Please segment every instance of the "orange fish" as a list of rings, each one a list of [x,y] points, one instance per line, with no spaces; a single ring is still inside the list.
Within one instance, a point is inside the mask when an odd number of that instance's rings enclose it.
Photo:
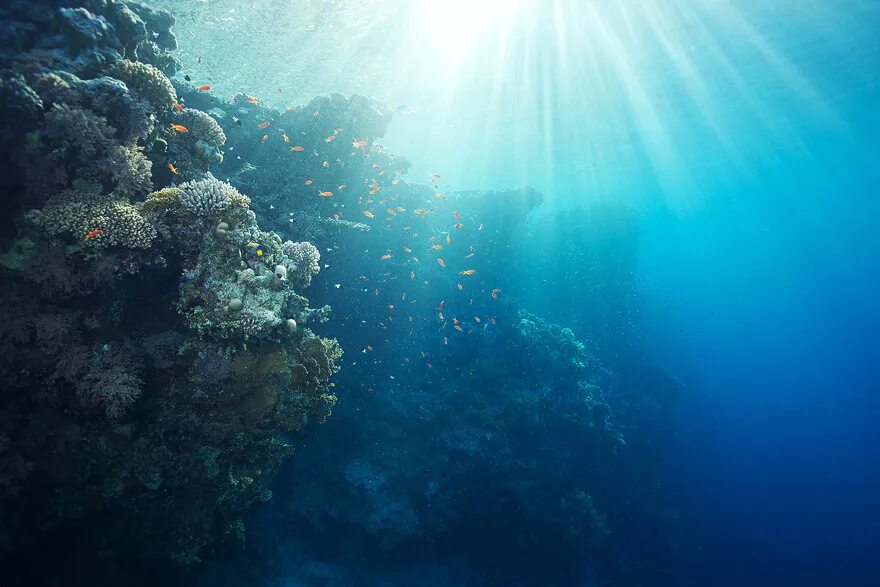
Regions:
[[[352,144],[353,148],[357,148],[364,149],[367,145],[367,144],[366,140],[354,140]]]
[[[415,215],[416,214],[422,216],[426,213],[425,210],[421,209],[418,209],[414,210]]]
[[[481,319],[480,318],[475,316],[474,319],[478,324],[481,323]]]
[[[336,139],[336,135],[335,134],[331,134],[324,139],[326,143],[329,143]]]
[[[435,198],[439,200],[443,200],[447,198],[446,197],[444,194],[435,194]]]
[[[431,247],[435,250],[439,250],[443,249],[443,246],[439,244],[435,244]]]
[[[103,230],[99,229],[96,229],[91,231],[86,234],[84,240],[87,241],[102,234],[103,234]]]
[[[307,179],[306,181],[305,179],[304,185],[312,185],[313,181],[311,179]]]
[[[387,208],[386,210],[389,214],[393,216],[396,215],[396,211],[395,210],[391,208]]]
[[[460,222],[461,220],[461,215],[456,211],[452,211],[452,213],[456,220]]]
[[[171,124],[170,127],[171,129],[181,133],[188,133],[189,129],[186,127],[182,125],[176,124]]]
[[[375,217],[374,216],[374,214],[372,211],[368,210],[364,210],[363,213],[366,217],[371,218]]]
[[[197,89],[197,91],[202,92],[209,91],[211,88],[211,86],[206,84],[202,85],[200,85]]]
[[[322,191],[318,194],[322,197],[329,197],[333,196],[333,192],[327,191]]]
[[[284,141],[285,142],[289,142],[289,137],[286,133],[282,133],[282,138]]]
[[[445,263],[442,258],[437,258],[437,263],[443,268],[447,267],[446,266]]]
[[[328,161],[324,161],[322,164],[322,167],[327,168],[329,168],[329,164],[330,165]]]
[[[496,288],[494,289],[493,289],[491,293],[491,297],[494,299],[497,299],[499,294],[501,291],[500,289]]]
[[[446,241],[447,245],[451,245],[452,239],[451,241],[451,236],[447,234],[446,239]]]
[[[404,247],[404,252],[408,253],[412,253],[412,250],[408,247]]]
[[[388,260],[392,258],[392,255],[390,254],[385,254],[380,257],[380,260]]]
[[[290,150],[296,152],[300,152],[304,151],[304,147],[297,145],[292,147],[291,146]]]
[[[497,324],[497,322],[495,317],[490,317],[490,322],[493,324]]]
[[[182,112],[184,109],[184,107],[180,104],[176,102],[173,103],[173,108],[179,112]]]
[[[452,327],[458,331],[460,332],[463,331],[462,327],[460,325],[456,324]]]
[[[269,136],[268,134],[264,134],[261,138],[261,142],[265,142],[268,140]]]
[[[253,104],[257,104],[259,100],[255,97],[247,95],[246,97],[246,101],[249,103]]]
[[[174,163],[169,162],[167,165],[168,169],[174,174],[178,174],[178,172],[176,168],[173,164]]]
[[[466,269],[468,270],[461,271],[459,275],[466,276],[472,275],[476,273],[476,270],[472,269]]]
[[[270,126],[271,122],[267,121],[258,124],[258,126],[260,129],[264,129]]]

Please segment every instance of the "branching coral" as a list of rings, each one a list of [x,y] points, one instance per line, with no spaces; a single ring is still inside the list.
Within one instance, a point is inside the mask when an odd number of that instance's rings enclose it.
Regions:
[[[76,381],[77,393],[83,405],[103,407],[107,417],[113,421],[118,421],[141,394],[143,382],[138,373],[143,367],[141,359],[124,343],[119,345],[105,345],[94,353],[89,369]]]
[[[138,249],[149,248],[157,232],[140,214],[136,207],[123,200],[115,198],[111,195],[103,196],[93,191],[67,190],[50,199],[41,212],[31,217],[51,235],[68,234],[81,243],[86,235],[95,231],[102,231],[89,238],[88,244],[96,250],[117,246]]]
[[[209,174],[205,179],[187,182],[179,186],[180,191],[179,202],[186,210],[199,217],[210,217],[219,215],[232,205],[234,199],[239,199],[243,198],[234,187],[227,183],[219,180]]]
[[[155,108],[159,110],[165,110],[172,107],[177,99],[176,91],[171,83],[159,69],[152,65],[136,61],[131,61],[127,59],[121,59],[112,65],[108,70],[109,75],[124,82],[129,88],[148,102]]]
[[[288,269],[295,281],[301,286],[306,287],[311,283],[312,276],[317,274],[320,270],[320,253],[316,247],[308,242],[293,242],[288,240],[282,246],[283,253],[290,259],[290,266]]]

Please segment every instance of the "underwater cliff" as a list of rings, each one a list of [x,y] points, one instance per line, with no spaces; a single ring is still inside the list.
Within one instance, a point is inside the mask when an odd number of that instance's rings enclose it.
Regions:
[[[245,92],[221,99],[207,85],[179,75],[173,15],[132,2],[92,0],[73,7],[54,2],[14,2],[3,7],[0,31],[0,131],[5,191],[2,239],[2,428],[0,432],[0,556],[3,584],[104,584],[186,580],[202,563],[214,568],[244,544],[277,549],[284,540],[300,544],[301,558],[319,560],[328,544],[337,544],[340,564],[367,556],[381,558],[477,538],[497,543],[496,555],[461,563],[483,567],[541,548],[535,565],[509,567],[510,577],[530,583],[566,583],[577,574],[611,578],[640,574],[613,561],[614,543],[641,508],[622,507],[615,494],[646,481],[636,462],[652,442],[639,441],[638,414],[645,409],[572,331],[529,313],[517,304],[511,276],[529,268],[506,259],[527,216],[543,199],[533,188],[441,194],[436,176],[421,184],[407,179],[410,162],[379,143],[396,112],[373,99],[335,94],[278,111]],[[255,505],[283,512],[283,531],[268,532]],[[346,571],[333,584],[357,584]],[[291,457],[299,436],[308,447]]]

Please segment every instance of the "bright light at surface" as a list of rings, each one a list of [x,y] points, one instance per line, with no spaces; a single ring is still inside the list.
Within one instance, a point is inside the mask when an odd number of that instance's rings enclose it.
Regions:
[[[845,9],[830,0],[765,2],[757,0],[670,0],[661,2],[580,0],[292,0],[214,0],[206,4],[153,0],[179,14],[180,52],[188,73],[230,95],[244,90],[281,109],[334,91],[379,97],[393,107],[405,104],[412,115],[398,115],[382,143],[412,159],[415,181],[436,170],[454,188],[536,185],[552,200],[569,203],[598,198],[622,198],[634,193],[660,195],[675,207],[686,207],[699,198],[704,183],[722,178],[734,185],[757,174],[784,153],[809,158],[809,136],[845,136],[858,124],[841,116],[838,103],[847,88],[876,82],[877,57],[866,49],[876,45],[875,23],[880,21],[880,3],[856,0]],[[813,65],[816,55],[837,64],[832,76],[819,74]]]

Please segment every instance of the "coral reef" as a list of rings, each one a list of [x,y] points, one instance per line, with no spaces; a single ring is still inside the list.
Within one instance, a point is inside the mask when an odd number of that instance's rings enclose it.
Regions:
[[[36,551],[57,532],[124,567],[144,554],[189,565],[220,546],[245,538],[244,516],[254,503],[271,499],[271,480],[291,450],[289,436],[313,420],[324,421],[336,399],[329,378],[340,369],[341,350],[334,340],[319,337],[306,325],[326,321],[330,306],[313,310],[301,292],[316,269],[317,248],[301,242],[289,258],[280,236],[257,225],[250,198],[207,172],[208,166],[221,163],[225,132],[211,116],[195,108],[173,109],[178,94],[167,77],[176,71],[171,15],[130,2],[87,0],[67,8],[47,0],[0,6],[0,126],[2,170],[6,181],[6,231],[0,235],[0,376],[5,380],[0,400],[0,565],[6,570],[17,556]],[[100,532],[90,532],[91,520],[103,520]]]

